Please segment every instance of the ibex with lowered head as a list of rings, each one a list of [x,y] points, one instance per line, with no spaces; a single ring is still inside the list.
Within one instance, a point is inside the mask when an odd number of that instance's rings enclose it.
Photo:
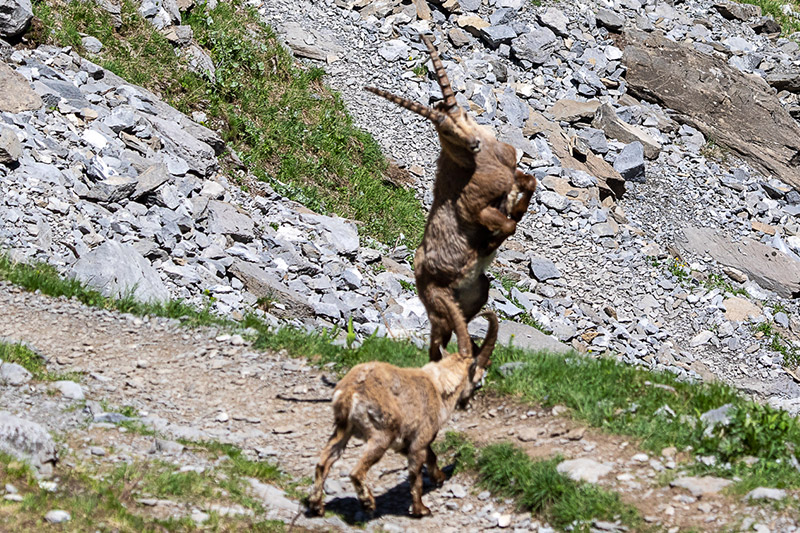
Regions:
[[[436,76],[444,98],[433,109],[373,87],[366,89],[429,119],[435,125],[441,145],[431,207],[422,242],[416,252],[414,266],[418,293],[427,311],[431,324],[430,359],[437,362],[455,330],[460,354],[470,355],[475,347],[469,336],[467,324],[488,301],[489,282],[484,272],[493,259],[499,245],[516,230],[517,224],[527,210],[537,179],[516,169],[516,151],[511,145],[497,140],[493,132],[488,128],[478,125],[468,113],[459,107],[437,50],[426,36],[420,36],[430,53]]]
[[[438,485],[446,479],[430,446],[456,407],[464,407],[481,381],[497,338],[498,324],[496,314],[487,311],[489,326],[486,338],[475,359],[460,353],[449,355],[437,362],[431,362],[420,368],[401,368],[382,362],[363,363],[352,368],[336,386],[333,395],[335,430],[322,452],[316,468],[315,481],[309,500],[309,509],[321,515],[324,511],[324,482],[332,465],[342,454],[351,436],[366,440],[365,451],[350,476],[363,507],[369,511],[375,510],[375,500],[365,480],[368,471],[390,448],[407,455],[412,501],[412,515],[419,517],[430,514],[430,510],[422,503],[422,465],[427,464],[429,474]]]

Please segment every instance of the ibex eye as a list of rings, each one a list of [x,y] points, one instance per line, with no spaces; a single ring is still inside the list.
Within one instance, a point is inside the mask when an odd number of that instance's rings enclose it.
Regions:
[[[478,153],[481,149],[481,141],[479,140],[477,140],[473,143],[472,148],[472,152],[474,153]]]

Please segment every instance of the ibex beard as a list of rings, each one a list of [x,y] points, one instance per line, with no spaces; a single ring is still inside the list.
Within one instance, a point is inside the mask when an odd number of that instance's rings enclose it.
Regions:
[[[437,458],[430,446],[456,407],[464,407],[480,384],[497,338],[498,324],[496,315],[489,310],[483,313],[489,322],[487,335],[475,358],[458,353],[446,356],[441,361],[428,363],[423,368],[400,368],[387,363],[373,362],[357,365],[337,384],[333,394],[333,406],[335,430],[321,454],[315,473],[315,481],[309,501],[309,509],[318,515],[324,512],[324,482],[334,462],[339,459],[350,438],[354,436],[366,441],[365,450],[350,476],[363,507],[368,511],[375,510],[375,500],[366,482],[367,471],[381,459],[387,450],[392,449],[407,456],[412,504],[411,515],[417,517],[429,515],[430,511],[422,502],[423,479],[421,471],[423,464],[427,466],[429,475],[438,485],[444,482],[445,476],[437,464]]]

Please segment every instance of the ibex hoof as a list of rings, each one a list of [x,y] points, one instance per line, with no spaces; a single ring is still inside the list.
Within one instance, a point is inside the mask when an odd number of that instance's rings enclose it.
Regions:
[[[371,498],[367,499],[360,500],[362,507],[365,512],[370,513],[374,512],[376,509],[376,504],[374,498],[370,497]]]
[[[422,517],[431,515],[430,509],[423,504],[418,505],[420,506],[412,506],[411,516],[416,518],[420,518]]]
[[[325,506],[323,502],[315,502],[309,501],[308,505],[310,514],[318,516],[323,516],[325,511]]]

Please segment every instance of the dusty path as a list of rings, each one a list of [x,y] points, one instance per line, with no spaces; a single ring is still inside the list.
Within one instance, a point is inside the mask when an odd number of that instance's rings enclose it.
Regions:
[[[25,342],[50,359],[51,367],[57,371],[80,370],[86,374],[83,384],[88,400],[105,400],[109,405],[135,407],[148,423],[169,437],[230,442],[274,461],[297,480],[312,475],[316,457],[327,438],[331,422],[328,404],[283,399],[325,399],[331,391],[322,379],[324,372],[281,354],[257,352],[235,337],[210,330],[189,330],[164,319],[143,319],[84,307],[73,301],[52,299],[0,284],[0,338]],[[447,429],[465,432],[480,444],[507,440],[524,447],[533,457],[550,457],[558,453],[568,459],[589,458],[612,468],[598,483],[621,493],[625,500],[637,506],[648,520],[666,526],[716,531],[736,524],[749,515],[768,522],[780,513],[747,508],[735,497],[716,495],[696,499],[683,490],[664,486],[665,473],[681,458],[645,457],[632,441],[581,426],[565,416],[484,394],[473,401],[470,411],[457,413]],[[455,476],[440,489],[430,490],[424,499],[434,512],[433,517],[417,521],[405,517],[409,502],[403,458],[389,454],[370,474],[378,500],[378,514],[367,526],[388,529],[410,527],[418,531],[441,531],[443,522],[458,531],[494,527],[500,514],[512,514],[512,528],[537,530],[538,525],[525,514],[515,514],[512,504],[482,496],[465,474]],[[358,521],[365,519],[360,514],[346,477],[360,450],[352,444],[333,471],[327,486],[334,499],[328,507]]]

